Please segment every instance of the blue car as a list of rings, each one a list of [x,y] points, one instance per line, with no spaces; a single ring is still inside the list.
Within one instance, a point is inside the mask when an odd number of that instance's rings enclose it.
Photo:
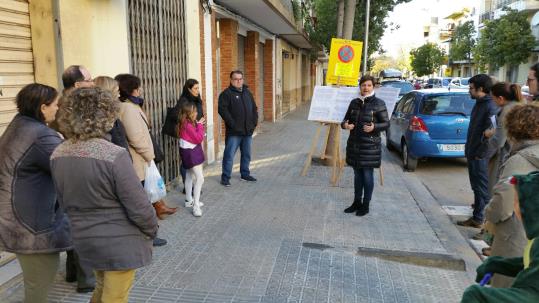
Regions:
[[[386,144],[389,150],[395,149],[401,151],[402,155],[404,168],[409,171],[414,171],[420,158],[436,157],[441,158],[455,158],[464,157],[464,150],[471,111],[475,103],[471,98],[467,90],[459,90],[443,88],[413,91],[403,96],[396,104],[390,120],[390,127],[386,134],[387,138]]]

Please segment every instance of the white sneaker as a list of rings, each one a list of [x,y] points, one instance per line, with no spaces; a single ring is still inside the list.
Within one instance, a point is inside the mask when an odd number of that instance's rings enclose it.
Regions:
[[[185,203],[185,207],[188,208],[193,207],[194,202],[192,201],[190,201],[190,202],[186,200]],[[200,202],[199,203],[200,207],[204,206],[204,203]]]
[[[194,207],[193,210],[193,215],[196,217],[200,217],[202,216],[202,212],[200,208],[201,207]]]

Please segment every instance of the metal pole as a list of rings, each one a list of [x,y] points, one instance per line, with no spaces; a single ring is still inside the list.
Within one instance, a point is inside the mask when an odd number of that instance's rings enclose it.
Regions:
[[[363,46],[364,50],[363,58],[362,75],[365,75],[367,70],[367,64],[368,44],[368,35],[369,29],[370,9],[370,0],[366,0],[366,10],[365,31],[364,42]]]

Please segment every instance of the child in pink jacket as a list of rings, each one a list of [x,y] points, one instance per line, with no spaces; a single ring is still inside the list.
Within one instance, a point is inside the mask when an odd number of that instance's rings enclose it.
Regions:
[[[203,172],[204,154],[202,147],[202,143],[205,135],[204,124],[204,117],[196,122],[197,112],[196,106],[190,102],[185,102],[180,109],[179,129],[180,145],[180,154],[183,165],[187,170],[185,182],[186,196],[185,207],[193,207],[193,215],[199,218],[202,214],[201,207],[203,204],[199,201],[202,186],[204,182]]]

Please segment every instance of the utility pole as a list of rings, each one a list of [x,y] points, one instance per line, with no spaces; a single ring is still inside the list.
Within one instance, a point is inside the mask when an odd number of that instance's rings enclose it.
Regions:
[[[346,0],[346,7],[344,19],[343,32],[343,38],[349,40],[353,39],[352,38],[353,28],[356,9],[356,0]]]
[[[369,22],[370,16],[370,0],[366,0],[366,12],[365,27],[365,31],[363,49],[364,49],[363,56],[362,72],[362,76],[366,74],[367,68],[368,45]]]

